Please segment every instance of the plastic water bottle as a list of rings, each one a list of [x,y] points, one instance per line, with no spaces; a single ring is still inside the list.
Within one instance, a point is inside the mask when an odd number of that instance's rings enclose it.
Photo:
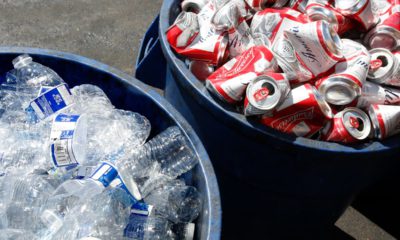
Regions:
[[[171,235],[172,232],[171,229],[172,224],[167,220],[158,216],[153,215],[147,216],[140,215],[136,214],[132,214],[130,218],[129,223],[125,230],[125,237],[130,238],[144,240],[149,240],[160,239],[164,240],[173,239]]]
[[[39,240],[36,235],[34,235],[31,231],[23,229],[14,229],[9,228],[5,229],[0,229],[0,240],[28,240],[26,239],[33,240]]]
[[[83,114],[83,113],[90,114],[107,115],[108,117],[111,113],[111,111],[114,107],[109,99],[102,89],[94,85],[88,84],[82,84],[71,89],[72,94],[74,95],[75,105],[71,108],[71,112]]]
[[[159,215],[175,223],[189,223],[198,217],[201,207],[201,200],[198,192],[195,187],[185,186],[184,184],[173,182],[171,182],[151,192],[144,200],[146,203],[152,205],[154,214]]]

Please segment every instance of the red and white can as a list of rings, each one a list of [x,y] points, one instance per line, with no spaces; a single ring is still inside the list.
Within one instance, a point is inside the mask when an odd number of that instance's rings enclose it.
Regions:
[[[349,107],[338,113],[334,117],[327,125],[322,132],[322,140],[332,142],[349,143],[353,143],[361,141],[366,139],[370,136],[372,127],[371,122],[367,114],[361,110],[357,108]]]
[[[310,79],[318,76],[324,73],[334,66],[343,56],[341,52],[342,50],[342,43],[340,38],[334,29],[325,21],[317,21],[293,27],[288,30],[285,30],[285,35],[292,45],[296,54],[296,57],[299,62],[304,68],[309,70],[312,74]]]
[[[230,30],[229,31],[229,54],[231,58],[233,58],[240,55],[241,54],[245,51],[254,46],[255,46],[255,43],[251,33],[251,30],[247,23],[243,18],[237,27]]]
[[[287,97],[272,114],[267,114],[262,117],[261,122],[265,125],[282,132],[294,134],[303,137],[309,137],[315,134],[323,128],[326,122],[332,118],[332,111],[329,105],[314,87],[309,84],[304,84],[292,90]]]
[[[372,48],[385,48],[391,50],[393,50],[400,47],[400,12],[395,12],[397,13],[392,14],[385,20],[374,28],[369,31],[364,38],[364,42]]]
[[[382,105],[372,104],[369,108],[369,113],[372,123],[374,131],[374,137],[380,139],[384,139],[394,135],[400,133],[400,106]]]
[[[381,23],[383,21],[391,14],[392,2],[391,0],[372,0],[371,3],[372,11],[378,15],[380,19]]]
[[[197,19],[197,15],[191,12],[181,12],[176,19],[173,25],[168,29],[166,33],[167,39],[170,44],[175,50],[175,51],[179,52],[185,48],[191,43],[192,43],[195,38],[199,33],[200,29],[199,30],[199,25]]]
[[[355,27],[355,22],[351,19],[347,17],[344,16],[335,9],[329,4],[325,5],[323,3],[317,2],[309,2],[306,9],[307,14],[310,20],[313,21],[324,20],[328,22],[333,25],[333,27],[338,34],[341,35],[347,32]]]
[[[268,73],[258,77],[248,85],[246,92],[246,97],[244,103],[244,116],[261,115],[273,110],[286,98],[290,91],[290,85],[288,80],[283,73]]]
[[[289,7],[293,9],[294,10],[304,13],[306,13],[306,7],[308,3],[308,0],[290,0],[289,5]]]
[[[371,104],[388,105],[400,105],[400,89],[383,86],[376,84],[372,82],[366,81],[363,86],[361,96],[358,98],[357,103],[357,107],[362,108],[368,108]]]
[[[215,12],[211,19],[211,22],[214,28],[218,30],[228,31],[229,30],[235,28],[239,25],[239,21],[243,18],[241,8],[244,8],[245,6],[241,6],[239,5],[239,1],[229,1],[223,6]]]
[[[370,56],[367,49],[361,44],[348,39],[343,39],[343,51],[344,59],[338,62],[335,66],[335,73],[316,81],[315,85],[321,94],[325,97],[326,101],[334,105],[341,106],[347,105],[354,101],[361,93],[364,82],[365,83],[368,72],[370,60]]]
[[[235,103],[241,101],[245,92],[247,85],[257,77],[269,71],[277,71],[277,63],[271,51],[265,46],[261,45],[259,46],[255,46],[246,51],[241,55],[231,60],[225,64],[208,77],[206,81],[206,85],[207,89],[223,100],[229,103]]]
[[[285,6],[288,1],[289,0],[245,0],[248,5],[253,9],[257,11],[264,10],[262,9],[269,8],[280,8],[284,6]]]
[[[335,0],[335,8],[341,13],[345,16],[352,18],[362,24],[362,26],[364,30],[368,30],[377,24],[379,20],[378,16],[372,11],[372,7],[371,0]]]
[[[368,79],[379,84],[383,84],[393,86],[400,87],[400,51],[392,53],[386,49],[382,48],[376,48],[370,50],[371,58],[371,65],[370,69],[368,73]]]
[[[182,11],[188,12],[199,13],[201,10],[210,0],[183,0],[181,4]]]

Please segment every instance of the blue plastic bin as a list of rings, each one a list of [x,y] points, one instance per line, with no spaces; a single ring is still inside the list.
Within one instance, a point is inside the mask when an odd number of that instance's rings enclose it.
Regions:
[[[196,226],[195,239],[210,240],[215,240],[220,239],[221,223],[221,210],[219,190],[213,168],[206,152],[202,144],[196,134],[190,126],[176,110],[162,97],[149,87],[130,76],[116,69],[90,59],[80,56],[62,52],[40,49],[12,47],[0,47],[0,72],[3,73],[13,68],[11,61],[17,56],[24,53],[31,55],[35,61],[51,68],[57,72],[68,84],[72,89],[75,85],[86,84],[94,84],[103,89],[114,105],[118,108],[137,112],[147,117],[151,123],[152,129],[151,134],[153,136],[170,126],[175,125],[179,126],[188,138],[200,161],[193,171],[186,176],[187,182],[197,187],[202,196],[203,204],[203,209],[200,216],[196,222]]]
[[[262,234],[277,237],[310,236],[315,234],[325,236],[328,230],[350,204],[356,194],[370,184],[397,167],[399,162],[400,137],[394,137],[381,142],[371,142],[352,146],[316,141],[285,134],[264,126],[251,119],[246,119],[243,115],[236,112],[232,106],[220,102],[208,93],[203,83],[197,80],[185,65],[184,60],[172,51],[167,41],[165,33],[180,12],[179,0],[164,0],[160,13],[147,32],[141,48],[136,67],[136,77],[146,83],[164,89],[166,99],[179,110],[199,135],[209,154],[216,170],[220,186],[224,218],[222,236],[226,238],[245,237]],[[244,220],[238,221],[237,216]]]

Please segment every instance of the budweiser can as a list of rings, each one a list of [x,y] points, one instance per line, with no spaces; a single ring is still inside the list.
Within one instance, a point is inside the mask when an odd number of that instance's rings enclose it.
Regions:
[[[369,31],[364,38],[364,42],[372,48],[385,48],[391,50],[393,50],[400,47],[400,12],[392,14],[385,20],[374,28]]]
[[[239,21],[241,18],[240,8],[237,3],[237,1],[230,1],[215,13],[211,20],[213,27],[219,30],[227,31],[231,29],[235,28],[239,25]]]
[[[229,56],[233,58],[241,54],[248,49],[254,46],[255,46],[254,40],[251,33],[251,30],[247,23],[243,18],[237,28],[232,28],[234,29],[229,30]]]
[[[338,113],[337,113],[329,124],[326,127],[322,132],[322,140],[333,142],[350,143],[361,141],[369,137],[371,132],[371,122],[367,114],[361,110],[357,108],[349,107]]]
[[[368,79],[379,84],[382,84],[394,86],[400,86],[400,52],[396,52],[393,54],[386,49],[382,48],[377,48],[370,50],[371,58],[371,65],[370,69],[368,73]]]
[[[285,6],[288,1],[289,0],[245,0],[248,5],[255,10],[258,11],[262,10],[266,8],[280,8],[284,6]]]
[[[284,74],[278,73],[270,73],[258,77],[248,85],[246,92],[246,97],[244,103],[244,116],[261,115],[266,113],[274,109],[280,103],[286,98],[290,91],[290,85]]]
[[[182,11],[189,12],[199,13],[204,6],[210,1],[208,0],[184,0],[181,4]]]
[[[312,74],[310,79],[318,76],[327,71],[337,63],[343,56],[341,52],[342,48],[342,42],[335,30],[325,21],[317,21],[293,27],[285,31],[285,35],[291,43],[295,51],[297,60],[304,68],[309,70]]]
[[[241,101],[245,92],[247,85],[257,77],[268,71],[277,71],[277,66],[276,61],[271,51],[265,46],[254,46],[239,56],[231,60],[225,64],[208,77],[206,81],[206,86],[208,90],[224,101],[231,103],[235,103]]]
[[[290,0],[289,5],[289,7],[293,9],[294,10],[304,13],[306,12],[306,8],[308,1],[309,0]]]
[[[372,10],[371,1],[372,0],[335,0],[335,6],[338,11],[344,15],[352,18],[362,24],[364,30],[367,30],[371,28],[378,23],[379,19]]]
[[[400,106],[382,105],[372,104],[369,108],[369,113],[372,123],[374,131],[373,136],[379,139],[384,139],[394,135],[400,133]]]
[[[178,16],[173,25],[168,29],[166,33],[167,39],[171,46],[178,52],[182,49],[186,48],[194,39],[199,33],[199,25],[197,19],[197,15],[193,13],[189,12],[181,12]]]
[[[367,49],[362,45],[349,39],[343,39],[343,51],[344,59],[338,62],[335,67],[335,73],[319,80],[315,84],[317,88],[329,103],[340,106],[347,105],[354,101],[361,93],[362,87],[366,79],[369,67],[370,57]]]
[[[206,62],[200,61],[195,61],[195,60],[189,62],[189,69],[198,80],[206,80],[206,78],[212,74],[215,70],[215,67],[212,65]]]
[[[336,10],[330,5],[329,4],[326,6],[320,3],[312,3],[307,5],[306,11],[309,18],[312,21],[324,20],[328,22],[333,25],[333,27],[338,34],[341,35],[347,32],[355,27],[354,21],[353,20],[349,18],[344,16]]]
[[[400,90],[395,88],[391,88],[384,86],[379,85],[371,82],[366,81],[362,89],[362,92],[360,97],[358,98],[357,103],[357,107],[361,108],[365,108],[370,107],[368,106],[372,104],[387,105],[399,105],[400,103]]]
[[[261,120],[264,125],[271,127],[281,132],[290,133],[303,137],[309,137],[320,131],[328,120],[332,119],[332,111],[329,105],[314,87],[309,84],[304,84],[292,90],[284,101],[272,112],[274,113],[264,115]]]

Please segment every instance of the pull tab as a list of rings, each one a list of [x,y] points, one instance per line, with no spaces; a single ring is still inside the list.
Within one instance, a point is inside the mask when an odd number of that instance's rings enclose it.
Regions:
[[[360,127],[360,123],[358,118],[354,117],[351,117],[349,118],[350,124],[353,128],[358,129]]]
[[[269,89],[264,87],[260,89],[255,92],[253,96],[256,101],[258,102],[263,100],[267,98],[269,94]]]
[[[384,62],[380,59],[374,59],[376,60],[371,60],[370,63],[370,70],[375,71],[381,67],[382,67],[383,63]]]

